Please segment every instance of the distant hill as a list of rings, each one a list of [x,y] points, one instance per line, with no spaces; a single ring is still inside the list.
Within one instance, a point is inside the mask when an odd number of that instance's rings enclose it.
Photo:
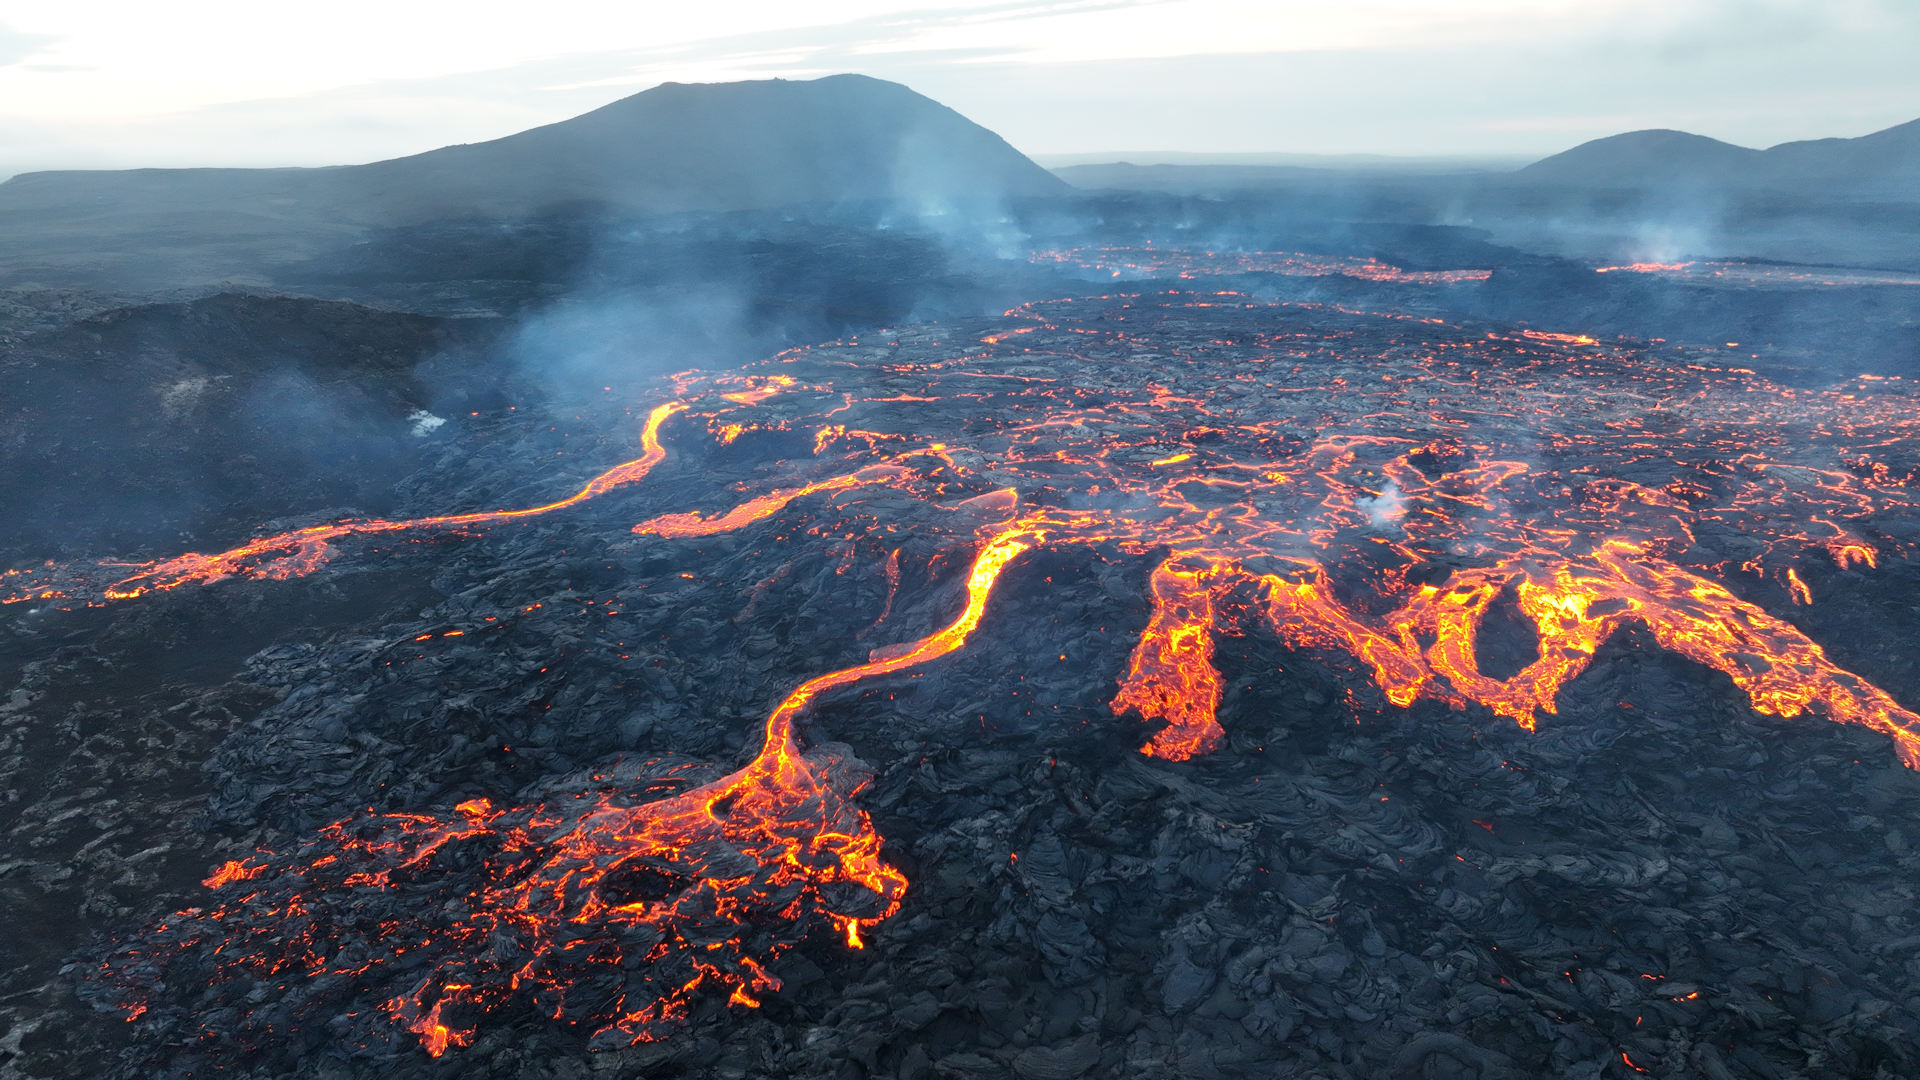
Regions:
[[[929,205],[1061,192],[1067,187],[988,130],[904,86],[853,74],[808,81],[773,80],[715,84],[664,84],[572,119],[494,140],[359,166],[303,169],[160,169],[28,173],[0,184],[0,215],[49,213],[90,218],[170,214],[183,226],[221,215],[271,220],[312,218],[338,224],[401,226],[451,218],[511,219],[586,204],[640,212],[717,211],[767,208],[798,203],[900,200]]]
[[[378,232],[451,222],[511,223],[554,214],[581,217],[768,210],[805,203],[819,209],[887,201],[915,215],[996,206],[1007,198],[1061,194],[1072,190],[992,132],[904,86],[855,74],[806,81],[664,84],[572,119],[487,142],[452,146],[408,157],[356,166],[270,169],[157,169],[28,173],[0,185],[0,287],[77,287],[156,294],[190,284],[271,288],[282,268],[338,252]]]
[[[1517,180],[1589,186],[1624,187],[1804,188],[1813,184],[1853,194],[1879,192],[1909,200],[1920,194],[1920,119],[1857,138],[1833,138],[1784,143],[1765,150],[1746,148],[1702,136],[1671,130],[1643,130],[1593,140],[1525,167],[1514,174]]]

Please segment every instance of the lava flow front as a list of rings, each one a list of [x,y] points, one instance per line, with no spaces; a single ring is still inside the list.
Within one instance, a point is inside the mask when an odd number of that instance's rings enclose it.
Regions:
[[[326,526],[139,567],[52,568],[18,594],[100,603],[229,577],[278,578],[316,570],[335,548],[371,531],[496,527],[593,497],[631,508],[636,552],[762,528],[791,542],[887,553],[871,565],[897,585],[899,548],[885,537],[909,534],[972,560],[945,627],[803,683],[771,709],[756,756],[724,777],[659,764],[602,775],[579,790],[535,792],[519,807],[473,799],[443,812],[349,817],[303,843],[228,864],[210,877],[211,905],[179,913],[108,959],[98,981],[134,1017],[157,995],[210,984],[220,1024],[274,984],[313,979],[373,1002],[433,1054],[471,1041],[484,1015],[518,1000],[594,1032],[599,1045],[656,1038],[709,991],[747,1008],[779,984],[778,957],[816,925],[848,941],[900,908],[906,885],[854,798],[866,775],[843,747],[801,747],[793,721],[851,688],[934,661],[967,645],[1004,571],[1036,550],[1074,548],[1154,560],[1141,606],[1151,608],[1137,646],[1118,645],[1105,680],[1114,713],[1154,724],[1131,736],[1148,755],[1177,762],[1218,748],[1225,739],[1215,633],[1270,633],[1301,655],[1348,668],[1355,708],[1408,708],[1423,699],[1534,729],[1609,639],[1628,627],[1730,680],[1762,715],[1814,715],[1879,731],[1905,763],[1920,766],[1920,718],[1769,607],[1816,604],[1824,587],[1912,551],[1920,410],[1902,383],[1796,391],[1743,370],[1681,364],[1575,335],[1463,328],[1428,320],[1180,293],[1034,303],[976,330],[913,326],[872,341],[789,351],[742,371],[678,378],[641,433],[642,457],[608,471],[570,499],[527,510]],[[1527,661],[1505,678],[1483,671],[1484,638],[1494,611],[1533,637]],[[673,470],[672,507],[643,478]]]
[[[1639,262],[1594,268],[1599,274],[1621,273],[1646,274],[1704,284],[1743,287],[1874,286],[1920,286],[1920,276],[1890,271],[1774,263],[1702,260],[1677,262]]]
[[[1270,274],[1299,277],[1345,276],[1373,282],[1418,285],[1453,285],[1483,282],[1492,277],[1492,271],[1468,269],[1427,271],[1406,270],[1369,257],[1272,251],[1230,252],[1204,250],[1114,247],[1045,250],[1031,254],[1032,263],[1108,272],[1114,279],[1129,280],[1174,276],[1187,280],[1231,274]]]

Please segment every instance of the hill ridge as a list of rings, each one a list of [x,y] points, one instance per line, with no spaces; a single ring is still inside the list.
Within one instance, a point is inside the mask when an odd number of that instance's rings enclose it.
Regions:
[[[1848,190],[1920,184],[1920,118],[1860,136],[1789,141],[1759,150],[1676,129],[1641,129],[1591,140],[1521,168],[1513,175],[1520,180],[1626,186],[1765,187],[1819,182]]]
[[[22,174],[0,184],[0,213],[212,213],[264,220],[317,216],[341,225],[396,225],[459,217],[525,217],[553,208],[595,203],[634,212],[727,211],[819,202],[916,201],[934,205],[1056,193],[1067,187],[988,129],[901,84],[844,73],[819,79],[663,84],[564,120],[481,142],[450,145],[408,156],[354,165],[255,169],[219,168],[42,171]]]

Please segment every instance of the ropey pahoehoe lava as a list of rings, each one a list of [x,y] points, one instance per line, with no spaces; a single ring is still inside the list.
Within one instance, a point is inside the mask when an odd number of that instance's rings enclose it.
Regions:
[[[816,927],[853,945],[912,895],[857,798],[867,775],[845,746],[803,746],[794,722],[844,689],[926,665],[967,645],[1008,566],[1038,549],[1076,545],[1153,562],[1149,619],[1111,696],[1115,735],[1168,762],[1208,753],[1222,742],[1216,634],[1270,633],[1302,655],[1346,669],[1354,706],[1406,707],[1424,698],[1532,729],[1610,637],[1627,626],[1733,681],[1760,714],[1866,725],[1907,765],[1920,767],[1920,717],[1751,596],[1815,605],[1807,570],[1818,562],[1851,574],[1912,553],[1920,408],[1898,379],[1818,391],[1783,386],[1749,371],[1569,334],[1466,328],[1426,319],[1261,302],[1236,293],[1162,293],[1040,302],[1013,310],[985,337],[940,341],[941,329],[789,351],[738,371],[676,375],[646,418],[640,457],[609,469],[573,496],[530,509],[324,525],[149,564],[54,567],[9,576],[9,599],[71,604],[118,602],[231,577],[282,578],[313,572],[380,534],[478,531],[620,493],[661,467],[762,438],[798,448],[737,477],[728,499],[646,517],[632,531],[661,545],[753,528],[798,545],[907,531],[972,555],[950,622],[927,637],[874,649],[865,663],[816,676],[771,704],[758,753],[735,771],[666,760],[595,777],[592,789],[514,807],[475,797],[443,810],[349,816],[297,844],[226,863],[209,876],[206,905],[173,914],[115,948],[94,980],[136,1023],[153,996],[193,981],[241,1041],[247,997],[291,980],[330,980],[379,1009],[435,1056],[470,1041],[489,1014],[518,1001],[591,1031],[598,1046],[660,1038],[706,993],[749,1007],[780,985],[778,957]],[[1532,659],[1506,678],[1482,671],[1478,641],[1496,607],[1533,629]],[[901,578],[894,561],[842,571]]]

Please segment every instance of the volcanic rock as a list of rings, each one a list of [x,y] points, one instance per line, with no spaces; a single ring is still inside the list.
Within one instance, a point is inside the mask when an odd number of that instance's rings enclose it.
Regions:
[[[426,474],[403,490],[417,543],[344,532],[329,560],[274,581],[269,562],[108,603],[128,569],[69,564],[69,593],[109,605],[6,618],[8,656],[27,656],[7,715],[8,825],[25,854],[0,877],[17,909],[50,926],[56,898],[112,939],[75,948],[69,978],[9,941],[8,968],[49,1024],[17,1040],[24,1070],[320,1076],[676,1071],[691,1076],[1602,1076],[1627,1071],[1904,1076],[1920,1061],[1920,1021],[1906,1001],[1920,792],[1892,727],[1831,722],[1870,685],[1912,704],[1910,515],[1906,390],[1787,392],[1753,373],[1677,365],[1648,350],[1204,293],[1069,302],[794,354],[684,384],[648,474],[560,511],[445,530],[428,520],[522,483],[530,506],[592,486],[596,467],[653,460],[626,407],[604,406],[589,463],[555,460],[544,445]],[[638,861],[591,900],[656,903],[678,872],[737,872],[753,914],[687,926],[687,951],[601,919],[568,924],[554,949],[619,939],[639,960],[582,965],[558,998],[514,986],[525,938],[418,936],[420,926],[479,929],[474,890],[530,880],[505,843],[557,844],[593,815],[653,805],[761,760],[771,709],[809,679],[903,660],[967,617],[983,555],[1016,538],[1025,512],[1051,530],[999,566],[962,649],[819,691],[794,722],[808,758],[792,802],[835,824],[794,858],[818,874],[864,815],[907,885],[896,914],[838,879],[809,884],[821,918],[786,919],[790,888],[735,835]],[[1518,604],[1574,584],[1617,592],[1579,610],[1618,623],[1589,653],[1528,731],[1489,704],[1472,643],[1448,654],[1418,604]],[[1166,599],[1210,604],[1218,747],[1189,758],[1139,753],[1181,725],[1110,707],[1148,650]],[[781,986],[708,987],[651,1043],[592,1033],[622,994],[640,1002],[697,970],[684,958],[731,954],[732,931]],[[1784,648],[1798,634],[1824,649],[1765,669],[1827,673],[1827,699],[1792,717],[1762,713],[1730,653]],[[369,931],[348,964],[257,979],[233,960],[306,945],[316,911]],[[1242,578],[1200,560],[1273,520],[1328,530],[1322,543],[1264,532]],[[460,833],[419,865],[381,860],[372,841],[428,827]],[[1743,536],[1759,540],[1764,575],[1692,560]],[[1390,699],[1394,655],[1456,671]],[[1673,627],[1750,634],[1739,649],[1689,651]],[[1543,634],[1583,623],[1523,607],[1501,632]],[[1391,529],[1364,513],[1391,476],[1409,508]],[[1385,627],[1403,602],[1412,629],[1354,645],[1332,631]],[[164,686],[140,678],[198,647],[214,652]],[[238,943],[195,939],[218,906]],[[1882,470],[1817,465],[1867,446]],[[1784,569],[1812,574],[1813,605],[1795,600]],[[1501,675],[1569,652],[1502,655]],[[443,999],[441,1058],[423,1014]],[[482,1002],[452,970],[492,976]],[[1876,567],[1823,544],[1872,546]],[[134,791],[112,773],[137,748]],[[833,917],[863,919],[856,949]],[[1175,570],[1218,591],[1170,588]],[[1101,496],[1127,482],[1156,498]],[[1643,394],[1660,409],[1603,404]]]

